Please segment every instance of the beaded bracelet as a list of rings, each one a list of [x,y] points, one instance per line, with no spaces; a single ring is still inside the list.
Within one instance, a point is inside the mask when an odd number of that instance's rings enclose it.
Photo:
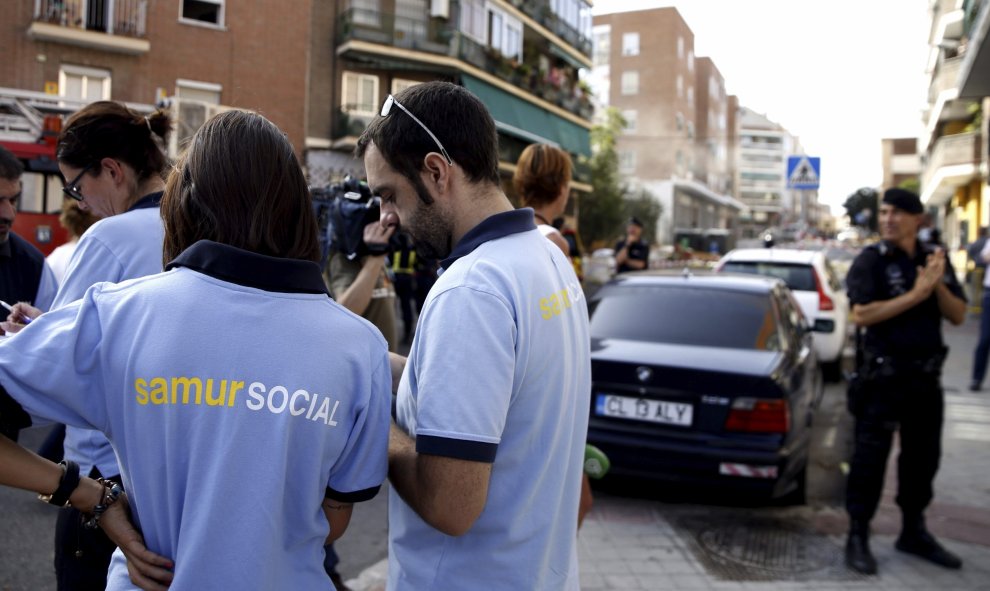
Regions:
[[[99,478],[98,481],[103,487],[103,493],[101,502],[93,507],[92,511],[88,515],[87,519],[83,522],[83,526],[88,529],[94,529],[98,527],[101,518],[104,512],[116,502],[124,492],[121,486],[115,482]]]

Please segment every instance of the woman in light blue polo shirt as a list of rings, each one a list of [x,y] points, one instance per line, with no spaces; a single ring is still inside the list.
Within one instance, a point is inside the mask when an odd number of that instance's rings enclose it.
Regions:
[[[323,568],[323,547],[346,529],[353,503],[374,497],[386,475],[391,396],[391,376],[386,342],[374,326],[330,300],[320,273],[317,230],[307,186],[291,144],[274,124],[256,114],[232,110],[209,120],[193,139],[190,150],[170,176],[162,202],[166,272],[117,284],[97,283],[77,301],[41,316],[12,338],[0,342],[0,425],[11,415],[47,418],[106,432],[117,455],[130,509],[150,551],[174,560],[173,589],[318,589],[330,586]],[[115,552],[108,576],[108,589],[132,589],[123,553]]]
[[[163,173],[169,161],[162,148],[172,124],[166,111],[157,111],[145,117],[116,102],[100,101],[88,105],[70,117],[59,137],[56,150],[59,167],[66,181],[63,191],[67,197],[76,200],[80,209],[103,218],[84,234],[72,256],[52,307],[56,309],[81,298],[89,287],[100,281],[116,282],[161,272],[163,232],[159,206],[164,185]],[[71,591],[103,588],[114,544],[99,530],[84,530],[78,511],[68,507],[59,513],[55,536],[55,568],[59,591]],[[118,481],[120,471],[112,448],[104,435],[98,431],[68,426],[64,441],[64,458],[79,463],[83,474]],[[19,304],[9,318],[16,321],[20,316],[36,317],[41,312]]]

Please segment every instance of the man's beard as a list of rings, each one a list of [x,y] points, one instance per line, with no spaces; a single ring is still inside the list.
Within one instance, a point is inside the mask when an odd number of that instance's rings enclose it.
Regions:
[[[421,182],[414,182],[418,198],[417,206],[407,223],[403,224],[403,228],[413,237],[417,254],[420,258],[441,260],[448,257],[453,247],[452,240],[452,232],[450,216],[442,209]]]
[[[4,218],[0,218],[0,225],[7,225],[7,230],[0,230],[0,244],[7,242],[9,238],[10,230],[12,229],[13,221],[12,219]]]

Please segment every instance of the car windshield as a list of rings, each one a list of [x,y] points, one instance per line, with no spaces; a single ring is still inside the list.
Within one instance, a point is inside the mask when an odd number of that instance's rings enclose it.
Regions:
[[[772,277],[782,279],[791,290],[800,291],[817,291],[817,287],[813,268],[806,264],[790,264],[774,262],[754,261],[729,261],[721,268],[722,272],[752,274]]]
[[[612,285],[601,288],[591,303],[591,319],[590,328],[592,338],[611,338],[682,345],[741,349],[778,350],[780,346],[777,326],[768,295],[719,289],[708,289],[689,286],[646,286]]]

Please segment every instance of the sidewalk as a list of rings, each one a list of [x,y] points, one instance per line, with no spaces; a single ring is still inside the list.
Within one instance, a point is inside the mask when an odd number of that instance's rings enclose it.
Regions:
[[[658,503],[645,506],[642,500],[613,497],[593,510],[578,536],[582,587],[584,591],[650,589],[814,591],[845,591],[850,589],[927,590],[990,590],[990,383],[984,392],[968,392],[972,355],[978,336],[978,317],[968,316],[962,327],[945,326],[945,337],[950,349],[944,372],[946,406],[941,467],[935,483],[936,497],[926,514],[929,528],[946,546],[965,561],[961,571],[949,571],[893,549],[901,519],[893,497],[896,491],[896,450],[892,453],[883,501],[873,525],[872,548],[879,563],[879,576],[866,577],[845,569],[842,554],[847,521],[842,507],[809,507],[753,509],[740,521],[744,509],[700,506],[674,507]],[[377,591],[383,588],[388,563],[384,559],[347,583],[354,591]]]

